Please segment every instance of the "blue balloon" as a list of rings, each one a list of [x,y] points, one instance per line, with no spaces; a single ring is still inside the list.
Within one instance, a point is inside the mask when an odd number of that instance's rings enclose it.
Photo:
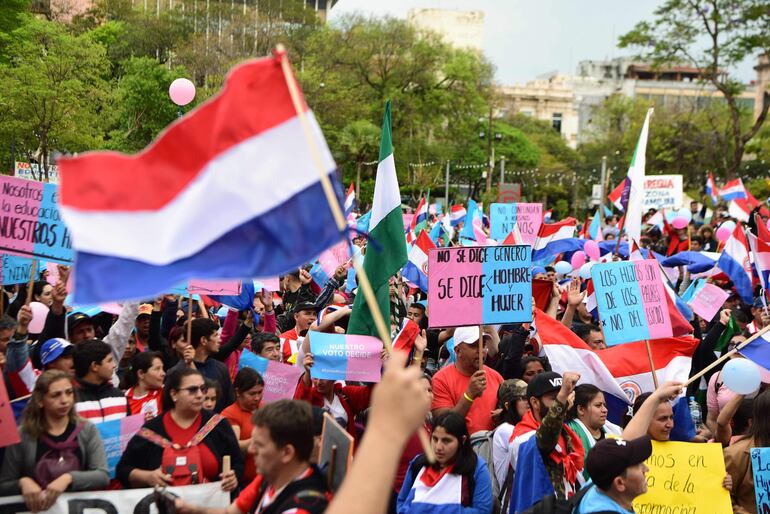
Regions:
[[[684,207],[677,211],[677,217],[682,217],[686,219],[688,223],[692,220],[692,214],[690,210]]]
[[[758,390],[761,382],[761,377],[759,369],[755,363],[745,358],[732,358],[724,367],[721,375],[725,386],[735,393],[744,395],[753,393]]]
[[[557,273],[565,275],[571,272],[573,268],[572,267],[570,263],[565,261],[560,261],[556,263],[555,262],[554,268]]]
[[[584,279],[588,280],[587,279],[591,278],[591,269],[595,263],[593,262],[587,262],[580,268],[579,273],[580,278]]]

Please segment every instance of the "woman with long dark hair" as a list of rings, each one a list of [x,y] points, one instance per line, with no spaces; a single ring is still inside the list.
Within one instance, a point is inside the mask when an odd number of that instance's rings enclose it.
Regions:
[[[238,479],[243,473],[244,461],[236,438],[229,424],[220,416],[203,409],[203,399],[208,388],[200,372],[190,368],[179,368],[169,373],[163,396],[163,405],[165,412],[145,423],[143,427],[131,440],[117,465],[116,476],[126,488],[197,484],[221,480],[222,489],[229,492],[237,486]],[[231,456],[232,469],[226,473],[222,468],[223,456]]]
[[[434,421],[431,437],[431,444],[436,456],[436,464],[431,466],[423,454],[416,457],[410,465],[397,501],[397,513],[402,514],[457,512],[461,511],[467,514],[489,514],[492,510],[492,495],[491,480],[484,461],[473,452],[465,419],[456,412],[450,411],[438,416]]]
[[[615,425],[607,421],[608,410],[603,392],[593,384],[580,384],[575,389],[574,402],[567,415],[568,420],[567,425],[580,437],[587,458],[588,452],[598,441],[610,436],[620,437],[622,430]],[[584,460],[583,476],[588,479],[588,474],[585,468],[585,458]]]
[[[163,366],[162,355],[158,352],[149,351],[138,353],[132,358],[121,388],[127,389],[126,394],[132,414],[144,414],[146,421],[158,415],[162,410],[162,398],[165,373]]]
[[[265,385],[262,376],[255,370],[251,368],[243,368],[236,374],[233,386],[236,401],[222,411],[222,415],[230,424],[237,439],[246,463],[244,475],[241,480],[241,484],[249,484],[256,476],[256,470],[254,462],[254,455],[248,454],[254,426],[252,422],[253,413],[260,405]]]
[[[60,370],[47,370],[38,377],[32,395],[22,416],[20,430],[21,442],[7,448],[0,475],[0,496],[22,494],[28,509],[33,512],[48,510],[62,492],[104,489],[109,483],[106,455],[99,433],[93,424],[78,417],[75,409],[74,391],[70,375]]]
[[[766,390],[757,396],[753,401],[753,420],[745,436],[724,449],[725,464],[728,475],[732,477],[733,486],[731,492],[734,514],[757,513],[752,468],[750,457],[750,449],[770,446],[770,405],[770,390]]]

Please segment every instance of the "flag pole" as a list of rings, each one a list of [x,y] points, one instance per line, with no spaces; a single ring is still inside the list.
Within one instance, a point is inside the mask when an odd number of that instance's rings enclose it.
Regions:
[[[755,333],[743,342],[738,345],[732,350],[726,353],[704,369],[694,375],[685,383],[685,387],[699,379],[712,369],[738,352],[743,348],[770,330],[770,324]]]
[[[313,137],[311,128],[300,100],[300,94],[298,86],[293,75],[285,46],[279,43],[275,48],[274,53],[276,59],[280,62],[293,105],[303,128],[304,135],[319,175],[323,190],[339,231],[344,232],[347,228],[345,218],[334,193],[333,187],[324,168],[319,150]],[[359,284],[374,320],[377,331],[388,353],[392,352],[392,343],[390,333],[376,299],[372,286],[364,269],[357,260],[352,259]],[[417,432],[424,454],[430,463],[434,463],[436,459],[427,435],[421,427]]]
[[[649,340],[645,338],[645,344],[649,362],[651,372],[655,389],[659,388],[659,384],[654,363]]]
[[[30,278],[28,282],[28,285],[25,305],[29,305],[32,300],[33,294],[33,289],[35,280],[35,276],[37,272],[37,259],[33,258],[30,270]]]
[[[192,341],[191,337],[192,333],[192,302],[193,298],[192,297],[192,293],[190,293],[188,287],[188,298],[187,321],[188,321],[186,333],[187,337],[187,342],[192,345]]]

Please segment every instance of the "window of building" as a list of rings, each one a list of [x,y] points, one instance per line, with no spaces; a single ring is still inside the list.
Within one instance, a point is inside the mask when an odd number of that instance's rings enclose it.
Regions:
[[[559,133],[561,133],[562,119],[562,113],[553,113],[552,116],[552,127]]]

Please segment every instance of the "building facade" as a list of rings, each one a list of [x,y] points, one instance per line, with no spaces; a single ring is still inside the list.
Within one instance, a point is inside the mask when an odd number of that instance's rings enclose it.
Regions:
[[[484,27],[484,11],[464,11],[444,9],[412,9],[408,12],[407,21],[419,29],[434,32],[442,36],[446,42],[456,48],[473,50],[483,53]]]

